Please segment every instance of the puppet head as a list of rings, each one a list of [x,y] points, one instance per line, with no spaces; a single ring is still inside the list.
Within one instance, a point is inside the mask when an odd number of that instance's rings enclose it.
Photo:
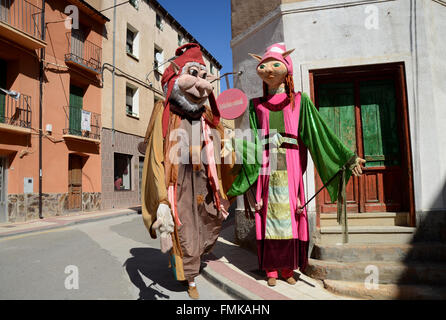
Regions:
[[[199,45],[194,43],[188,43],[178,48],[175,53],[176,58],[164,72],[161,81],[162,86],[166,97],[163,118],[163,134],[166,135],[170,111],[171,111],[190,118],[195,118],[200,117],[204,110],[204,104],[208,99],[214,116],[214,126],[218,124],[220,116],[210,82],[207,79],[208,77],[205,65]]]
[[[265,99],[268,94],[268,86],[276,87],[284,82],[286,91],[294,107],[294,93],[293,70],[293,66],[290,54],[295,50],[293,49],[287,51],[284,43],[277,43],[268,47],[263,56],[261,56],[254,54],[249,54],[258,61],[257,68],[256,67],[257,73],[263,82],[263,94]]]

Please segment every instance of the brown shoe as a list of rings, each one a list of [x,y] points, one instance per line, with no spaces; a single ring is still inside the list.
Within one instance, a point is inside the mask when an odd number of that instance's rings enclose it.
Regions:
[[[196,286],[189,286],[187,291],[190,298],[193,299],[199,299],[199,294]]]
[[[290,277],[284,280],[286,281],[286,282],[291,285],[295,285],[296,283],[296,281],[294,277]]]
[[[269,284],[267,285],[272,287],[276,285],[276,278],[269,277],[267,283]]]

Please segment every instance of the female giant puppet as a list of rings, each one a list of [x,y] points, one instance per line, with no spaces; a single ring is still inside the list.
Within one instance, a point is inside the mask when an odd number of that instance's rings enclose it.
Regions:
[[[227,216],[229,202],[224,192],[233,181],[223,182],[222,178],[231,178],[229,166],[220,165],[220,146],[216,145],[218,134],[211,139],[212,131],[217,131],[223,137],[223,128],[219,120],[219,114],[213,94],[211,84],[206,80],[207,73],[199,45],[195,44],[186,44],[176,50],[176,58],[164,72],[161,81],[166,99],[164,103],[160,101],[155,104],[146,135],[147,147],[143,170],[142,191],[142,213],[144,222],[152,238],[156,238],[156,229],[160,232],[162,252],[170,252],[172,269],[177,280],[187,280],[189,285],[188,291],[190,298],[198,298],[198,292],[193,279],[199,274],[201,256],[210,251],[218,237],[223,219]],[[207,99],[210,103],[210,108],[204,105]]]
[[[252,156],[252,151],[246,152],[247,143],[244,142],[245,149],[243,169],[237,177],[228,193],[229,197],[245,193],[257,179],[256,210],[255,216],[257,247],[260,269],[266,271],[269,286],[275,286],[279,269],[283,278],[290,284],[296,284],[292,271],[299,267],[304,271],[308,260],[308,224],[306,208],[301,208],[305,201],[304,195],[303,174],[306,168],[307,148],[322,180],[325,184],[338,172],[343,172],[326,186],[332,200],[342,200],[342,190],[352,173],[356,175],[362,174],[361,163],[365,162],[344,146],[325,124],[306,93],[294,93],[293,75],[293,66],[289,54],[295,50],[286,51],[284,43],[277,43],[267,48],[263,57],[251,54],[258,61],[257,72],[263,82],[263,97],[252,99],[249,105],[249,115],[250,125],[255,137],[254,147],[262,153],[251,165],[246,157]]]

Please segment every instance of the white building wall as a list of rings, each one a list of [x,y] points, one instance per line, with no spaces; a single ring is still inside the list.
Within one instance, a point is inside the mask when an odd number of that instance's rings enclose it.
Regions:
[[[261,54],[267,46],[276,42],[284,41],[288,49],[295,48],[291,56],[294,66],[295,89],[310,93],[309,70],[337,67],[382,63],[401,62],[405,64],[414,177],[415,208],[417,212],[446,209],[446,198],[445,194],[446,174],[445,150],[446,142],[445,124],[446,116],[446,95],[444,90],[446,78],[445,53],[446,7],[442,3],[432,0],[390,0],[372,1],[310,0],[284,4],[232,41],[234,71],[244,70],[244,74],[234,85],[241,89],[251,98],[262,94],[262,84],[255,71],[255,62],[248,54],[249,52]],[[305,179],[307,197],[315,194],[313,161],[309,162]],[[378,14],[378,29],[367,28],[366,23],[373,12]],[[310,211],[315,211],[315,202],[309,206]],[[247,125],[245,118],[242,127]]]

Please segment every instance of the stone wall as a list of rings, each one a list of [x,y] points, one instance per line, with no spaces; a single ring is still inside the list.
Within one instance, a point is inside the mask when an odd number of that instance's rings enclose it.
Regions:
[[[39,193],[31,193],[29,194],[12,194],[8,195],[8,222],[23,222],[33,220],[39,218]],[[74,210],[68,210],[68,193],[42,193],[42,213],[44,217],[70,215]],[[100,210],[101,208],[101,193],[94,193],[84,192],[82,196],[82,211],[86,212]]]

